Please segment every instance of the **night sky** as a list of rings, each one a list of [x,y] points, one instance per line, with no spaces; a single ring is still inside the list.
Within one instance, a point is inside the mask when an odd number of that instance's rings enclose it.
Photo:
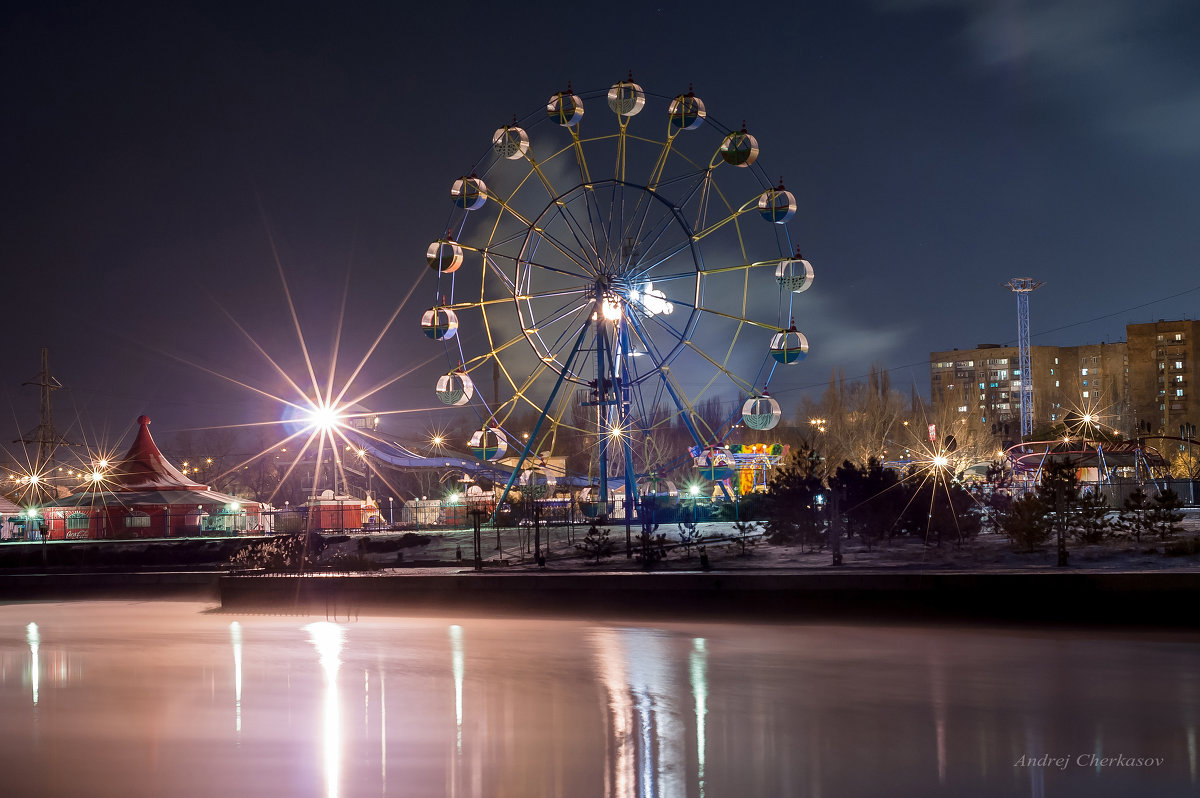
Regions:
[[[302,359],[274,260],[273,242],[320,373],[326,372],[344,290],[349,302],[340,343],[343,368],[360,358],[423,272],[426,276],[372,355],[363,382],[379,382],[418,365],[431,354],[416,324],[435,291],[423,255],[446,221],[449,185],[488,150],[493,129],[540,106],[556,91],[602,89],[631,73],[647,90],[671,96],[693,86],[712,114],[731,126],[743,119],[762,147],[761,163],[796,193],[800,209],[790,228],[817,272],[815,286],[798,300],[797,324],[810,340],[811,356],[772,383],[786,409],[823,388],[834,368],[858,378],[874,363],[891,369],[893,384],[927,393],[929,351],[1016,341],[1015,299],[1001,284],[1021,275],[1046,281],[1032,299],[1033,343],[1068,345],[1123,340],[1125,323],[1200,316],[1200,223],[1200,6],[1190,2],[892,0],[829,2],[754,4],[660,2],[641,6],[550,3],[366,3],[32,3],[6,7],[0,28],[4,84],[2,167],[5,378],[0,390],[15,432],[36,427],[36,379],[40,347],[49,347],[54,375],[69,388],[55,394],[56,421],[94,435],[120,436],[142,412],[154,418],[156,436],[189,427],[261,421],[270,406],[213,371],[278,395],[288,390],[239,325],[290,374],[302,374]],[[430,405],[433,374],[427,369],[373,399],[378,410]]]

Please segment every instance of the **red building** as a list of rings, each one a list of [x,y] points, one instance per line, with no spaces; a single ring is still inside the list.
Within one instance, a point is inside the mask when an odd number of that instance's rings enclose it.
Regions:
[[[112,465],[86,490],[47,503],[41,512],[51,539],[99,539],[154,538],[206,535],[232,535],[264,531],[263,505],[210,490],[208,486],[191,481],[167,461],[154,442],[149,432],[150,419],[144,415],[138,418],[139,428],[136,438],[124,458]]]

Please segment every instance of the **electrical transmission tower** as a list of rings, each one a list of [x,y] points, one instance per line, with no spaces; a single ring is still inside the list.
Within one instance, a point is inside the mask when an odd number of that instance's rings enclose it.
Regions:
[[[37,453],[32,472],[39,474],[48,470],[59,446],[69,445],[66,439],[56,429],[54,425],[51,398],[52,391],[62,388],[62,384],[50,374],[48,349],[44,347],[41,350],[41,370],[37,380],[22,383],[27,386],[32,385],[40,388],[40,410],[39,423],[35,431],[14,442],[37,446]]]
[[[1033,384],[1030,349],[1029,294],[1044,284],[1031,278],[1014,278],[1004,285],[1017,294],[1019,367],[1020,373],[1020,429],[1022,442],[1033,432]]]

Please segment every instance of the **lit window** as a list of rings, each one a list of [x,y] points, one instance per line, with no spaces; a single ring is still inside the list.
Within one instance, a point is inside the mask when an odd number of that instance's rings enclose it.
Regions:
[[[124,518],[126,528],[148,528],[150,525],[150,516],[146,513],[138,511],[133,511]]]
[[[1060,382],[1061,381],[1057,380],[1055,382],[1055,387],[1058,388],[1060,387]]]
[[[1174,367],[1177,369],[1182,369],[1183,367],[1183,362],[1181,361],[1175,361]]]
[[[1182,341],[1183,339],[1183,334],[1181,333],[1175,333],[1174,338],[1175,341]]]
[[[1181,398],[1184,394],[1184,390],[1182,389],[1177,389],[1176,392],[1176,396]]]
[[[1081,376],[1087,376],[1088,372],[1088,368],[1082,368],[1081,371]]]
[[[1088,385],[1088,381],[1087,380],[1083,380],[1082,383],[1082,385],[1086,387]]]
[[[1083,391],[1082,394],[1082,398],[1086,399],[1089,398],[1089,391]]]
[[[1177,383],[1182,383],[1184,379],[1182,375],[1177,375],[1175,379]]]
[[[958,408],[959,412],[967,412],[969,408],[965,405],[963,405]]]
[[[66,531],[76,531],[89,529],[89,525],[90,520],[88,515],[82,512],[73,512],[66,518]]]

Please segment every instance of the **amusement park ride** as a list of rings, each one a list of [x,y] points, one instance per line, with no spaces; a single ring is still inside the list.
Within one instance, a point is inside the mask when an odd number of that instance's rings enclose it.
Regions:
[[[727,491],[733,465],[777,461],[783,451],[734,452],[722,443],[738,422],[762,431],[777,425],[781,407],[766,389],[776,368],[803,360],[809,344],[793,323],[793,299],[812,285],[813,266],[799,254],[786,225],[797,209],[795,196],[759,165],[759,143],[743,124],[734,129],[716,121],[693,91],[665,97],[647,92],[630,77],[606,89],[576,93],[569,86],[524,117],[495,129],[485,155],[451,182],[445,232],[428,246],[426,263],[436,278],[434,301],[420,319],[424,335],[445,345],[447,371],[436,381],[435,394],[445,406],[474,406],[481,421],[468,446],[480,461],[497,461],[509,454],[511,442],[522,441],[499,505],[533,457],[590,447],[601,496],[609,497],[609,481],[624,485],[626,516],[661,464],[638,460],[639,442],[676,423],[686,428],[696,464]],[[723,390],[748,395],[742,410],[720,424],[707,423],[697,411],[698,402]],[[483,368],[502,377],[503,391],[486,398],[475,384]],[[537,415],[531,434],[523,441],[507,426],[532,409]]]

